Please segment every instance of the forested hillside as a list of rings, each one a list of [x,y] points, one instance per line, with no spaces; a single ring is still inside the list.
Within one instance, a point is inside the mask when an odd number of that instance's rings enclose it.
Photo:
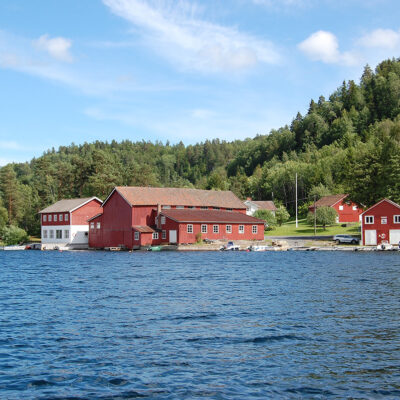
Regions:
[[[307,115],[298,114],[289,126],[274,130],[270,134],[240,141],[228,142],[215,140],[193,145],[128,141],[107,143],[99,142],[61,147],[57,150],[53,149],[27,163],[5,165],[0,170],[0,228],[6,224],[18,225],[32,234],[38,233],[40,227],[37,211],[59,199],[95,195],[104,199],[115,185],[140,185],[202,188],[234,191],[241,199],[250,196],[256,199],[274,199],[292,209],[295,196],[295,174],[298,173],[298,189],[301,203],[307,204],[313,194],[348,192],[354,201],[368,206],[386,196],[400,203],[400,59],[383,61],[373,72],[367,65],[358,85],[353,81],[344,82],[327,100],[321,96],[317,102],[311,101]],[[250,132],[243,132],[244,138]]]

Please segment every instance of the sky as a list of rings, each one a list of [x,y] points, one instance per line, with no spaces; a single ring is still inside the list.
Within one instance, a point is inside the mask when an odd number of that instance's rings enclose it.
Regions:
[[[320,95],[327,97],[345,80],[353,79],[358,83],[366,63],[373,68],[382,60],[400,56],[400,2],[395,0],[58,0],[0,0],[0,166],[12,162],[24,162],[40,156],[48,149],[94,141],[155,141],[192,144],[215,138],[228,141],[266,134],[291,122],[298,112],[306,113],[311,99],[317,100]]]

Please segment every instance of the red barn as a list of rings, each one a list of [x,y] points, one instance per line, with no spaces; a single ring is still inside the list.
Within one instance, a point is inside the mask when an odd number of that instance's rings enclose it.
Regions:
[[[399,205],[388,199],[383,199],[362,213],[362,245],[377,245],[383,243],[398,244],[400,241],[400,205]]]
[[[346,200],[349,194],[339,194],[335,195],[324,196],[315,203],[317,209],[321,207],[331,207],[335,209],[338,215],[336,222],[338,223],[355,222],[359,222],[362,209],[355,203],[349,200]],[[309,208],[309,212],[314,212],[314,203]]]
[[[229,191],[215,191],[180,188],[125,187],[115,187],[103,204],[103,213],[94,217],[90,220],[89,239],[89,246],[93,248],[116,247],[137,248],[145,246],[171,242],[169,236],[165,234],[161,228],[161,217],[159,213],[176,210],[185,210],[218,211],[246,215],[246,208],[239,198]],[[242,239],[252,239],[254,235],[249,236],[247,231]]]
[[[101,212],[101,207],[102,201],[96,197],[89,198],[69,199],[61,200],[46,208],[40,211],[41,219],[41,241],[43,246],[47,249],[52,249],[56,247],[81,248],[88,248],[88,219]]]

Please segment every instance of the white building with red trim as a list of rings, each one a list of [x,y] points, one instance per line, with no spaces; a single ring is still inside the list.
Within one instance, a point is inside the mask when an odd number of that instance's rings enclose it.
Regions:
[[[75,199],[67,199],[61,200],[44,209],[39,212],[41,219],[41,238],[42,248],[47,249],[62,248],[66,247],[71,249],[88,248],[88,232],[89,228],[88,219],[102,212],[102,201],[96,197],[89,198]]]

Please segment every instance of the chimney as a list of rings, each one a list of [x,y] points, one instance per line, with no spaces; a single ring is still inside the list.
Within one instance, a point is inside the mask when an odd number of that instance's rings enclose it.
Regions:
[[[161,205],[159,204],[157,204],[157,228],[160,229],[161,229],[161,219],[160,215],[161,211]]]

